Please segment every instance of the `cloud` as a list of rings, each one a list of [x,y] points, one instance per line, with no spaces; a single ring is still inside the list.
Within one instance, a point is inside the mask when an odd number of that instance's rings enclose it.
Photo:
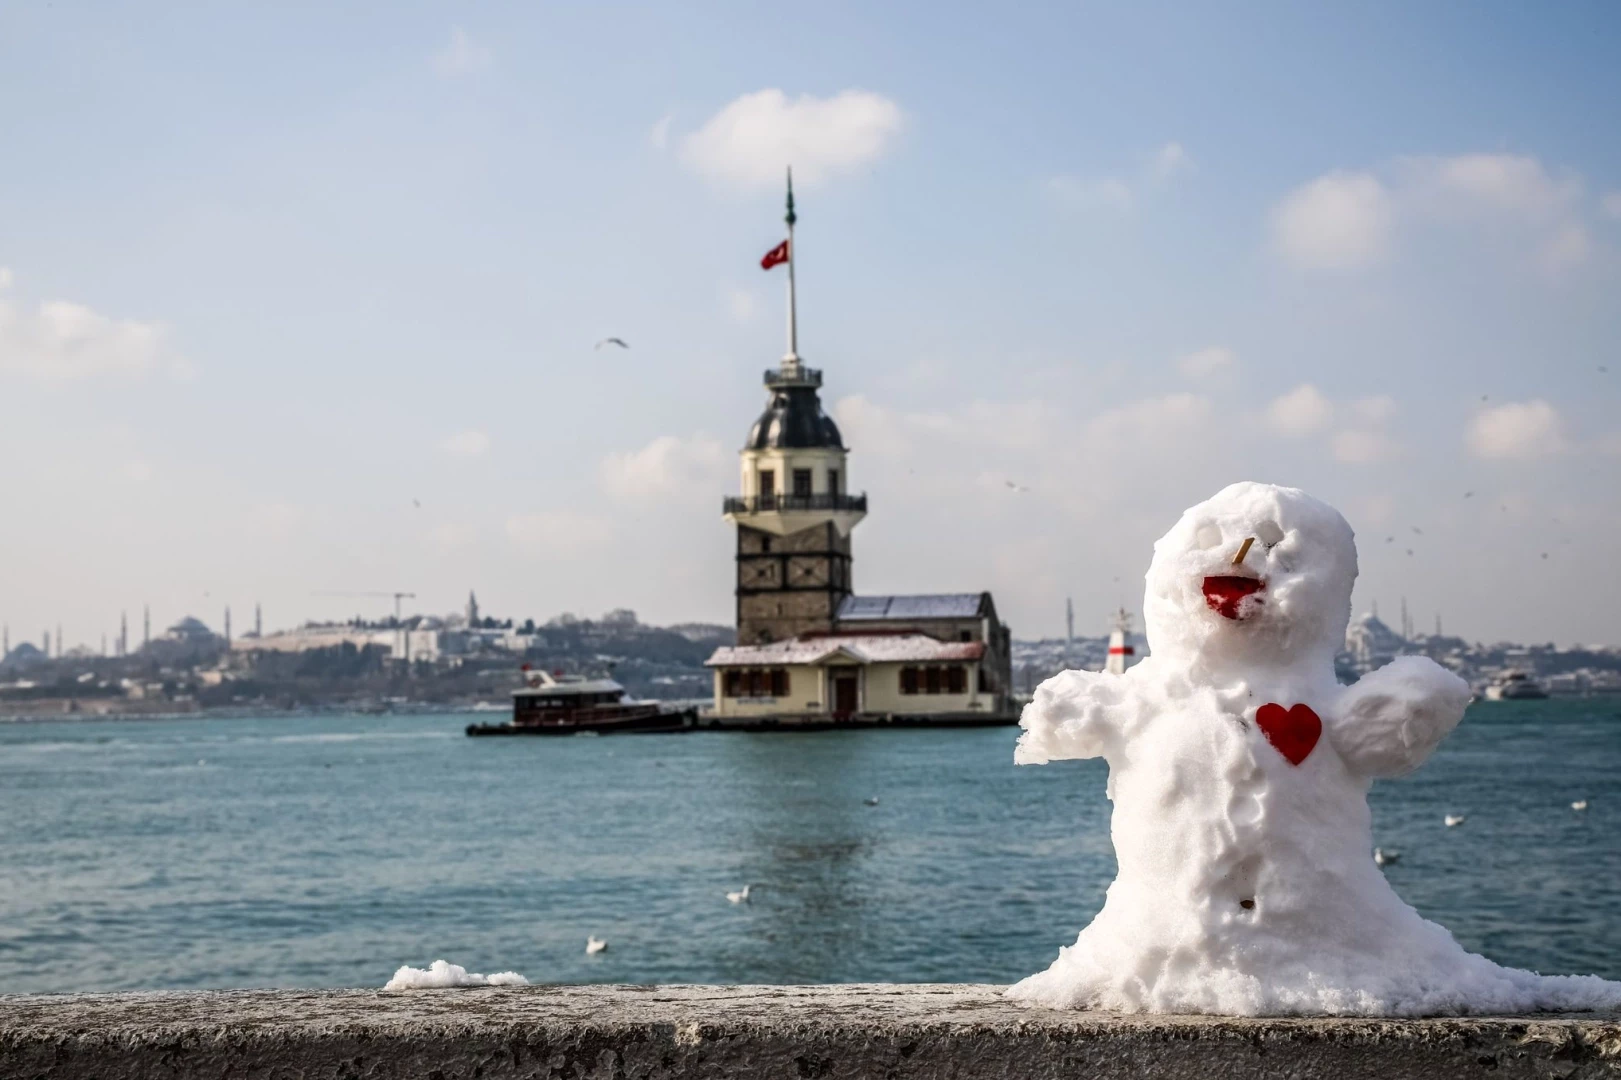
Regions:
[[[673,114],[666,114],[655,123],[649,133],[649,142],[656,149],[663,151],[668,147],[670,129],[673,121]]]
[[[718,441],[700,433],[691,437],[659,436],[639,450],[609,454],[599,465],[599,473],[604,488],[612,496],[625,499],[667,498],[686,498],[701,490],[715,490],[714,486],[722,477],[727,455]]]
[[[1621,191],[1608,192],[1599,199],[1600,212],[1605,216],[1613,220],[1621,221]]]
[[[0,267],[0,292],[10,288],[14,279],[13,273],[8,267]]]
[[[190,374],[190,366],[166,346],[166,329],[159,323],[112,319],[80,304],[62,300],[43,302],[31,313],[0,297],[0,374],[10,374],[42,382],[68,382],[112,376],[140,378],[161,371],[180,379]],[[0,271],[0,288],[10,287],[12,279],[9,270]]]
[[[1177,364],[1183,375],[1192,378],[1204,378],[1230,369],[1236,364],[1236,352],[1231,348],[1219,346],[1210,346],[1184,355],[1178,359]]]
[[[612,536],[609,524],[598,516],[568,509],[556,509],[511,515],[507,520],[505,528],[508,538],[519,551],[538,558],[559,558],[576,556],[600,547]]]
[[[1360,399],[1351,403],[1348,409],[1354,418],[1369,424],[1381,424],[1393,417],[1397,410],[1397,404],[1393,398],[1387,395],[1378,395]]]
[[[1466,445],[1477,457],[1502,460],[1515,459],[1524,460],[1559,453],[1569,447],[1563,433],[1563,422],[1556,408],[1544,400],[1536,399],[1525,402],[1511,403],[1479,411],[1471,421],[1466,434]]]
[[[793,165],[797,180],[811,186],[874,162],[889,148],[903,127],[904,116],[898,104],[876,93],[851,88],[825,99],[806,94],[791,101],[780,89],[770,88],[743,95],[725,106],[696,131],[681,139],[681,159],[695,171],[730,186],[747,190],[770,190],[781,186],[786,166]]]
[[[451,77],[468,74],[486,69],[491,64],[492,54],[491,49],[474,41],[461,26],[454,26],[451,30],[449,43],[432,57],[432,65],[440,75]]]
[[[491,441],[487,434],[479,430],[467,430],[441,440],[439,444],[440,449],[454,456],[463,457],[475,457],[484,454],[490,447]]]
[[[1327,398],[1311,384],[1304,384],[1273,400],[1267,408],[1267,418],[1272,428],[1281,434],[1292,437],[1300,437],[1314,433],[1326,427],[1332,418],[1333,408]]]
[[[1306,269],[1350,270],[1366,268],[1387,258],[1397,241],[1424,228],[1449,228],[1462,235],[1488,239],[1524,254],[1536,266],[1556,272],[1585,263],[1594,246],[1584,216],[1582,178],[1571,170],[1553,171],[1533,156],[1499,153],[1472,153],[1449,156],[1437,155],[1402,157],[1371,170],[1330,172],[1288,194],[1271,214],[1274,246],[1288,262]]]
[[[1384,431],[1361,429],[1347,429],[1336,433],[1331,440],[1332,453],[1337,461],[1349,464],[1369,464],[1392,457],[1397,449],[1395,441]]]
[[[1050,177],[1046,185],[1049,193],[1062,208],[1072,211],[1089,212],[1102,210],[1116,212],[1123,212],[1131,209],[1135,201],[1135,196],[1129,184],[1116,177],[1089,179],[1068,175]]]
[[[1162,181],[1168,180],[1175,175],[1192,167],[1192,161],[1181,144],[1173,141],[1165,144],[1154,153],[1151,169],[1156,178]]]
[[[1289,194],[1272,213],[1272,229],[1275,246],[1287,261],[1307,269],[1336,270],[1356,269],[1380,261],[1389,247],[1393,213],[1389,194],[1377,178],[1366,172],[1334,172],[1318,178]]]

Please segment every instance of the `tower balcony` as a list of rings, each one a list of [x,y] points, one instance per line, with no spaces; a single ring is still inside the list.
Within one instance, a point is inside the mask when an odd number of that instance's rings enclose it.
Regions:
[[[804,388],[819,389],[822,385],[822,371],[795,363],[775,368],[764,369],[763,382],[768,389]]]
[[[726,520],[782,536],[793,534],[831,521],[843,536],[867,514],[867,495],[825,494],[807,495],[776,494],[752,496],[729,496],[724,499],[723,514]]]

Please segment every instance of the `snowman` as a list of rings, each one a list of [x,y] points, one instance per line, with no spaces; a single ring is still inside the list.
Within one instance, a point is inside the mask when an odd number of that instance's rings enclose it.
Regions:
[[[1121,675],[1069,670],[1041,684],[1022,717],[1017,763],[1104,757],[1118,873],[1097,916],[1047,970],[1011,987],[1009,998],[1030,1005],[1150,1012],[1409,1015],[1606,1008],[1621,1005],[1621,984],[1589,976],[1547,976],[1503,967],[1461,948],[1444,928],[1423,918],[1395,894],[1372,858],[1369,784],[1416,769],[1461,718],[1470,695],[1465,682],[1424,657],[1400,657],[1349,687],[1338,684],[1332,663],[1346,633],[1357,563],[1352,529],[1336,510],[1294,488],[1240,482],[1188,511],[1155,546],[1143,606],[1150,657]]]

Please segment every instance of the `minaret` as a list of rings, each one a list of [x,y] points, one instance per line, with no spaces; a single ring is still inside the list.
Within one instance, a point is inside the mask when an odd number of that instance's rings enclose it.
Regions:
[[[254,615],[254,634],[256,638],[262,637],[262,615],[260,603],[256,601]]]
[[[479,610],[475,592],[470,590],[466,608],[466,615],[467,625],[469,629],[477,628],[479,621]]]
[[[739,644],[758,644],[834,628],[840,604],[852,593],[851,529],[866,515],[866,496],[849,496],[845,449],[837,425],[823,410],[819,395],[823,372],[804,366],[797,350],[797,328],[795,212],[790,171],[786,205],[788,284],[787,352],[777,367],[765,370],[763,382],[771,397],[741,450],[741,495],[724,499],[724,518],[737,526],[736,605]]]
[[[1124,674],[1134,654],[1134,649],[1130,642],[1131,624],[1131,615],[1122,607],[1116,614],[1113,628],[1110,634],[1105,672],[1113,674]]]
[[[143,649],[149,645],[151,638],[150,633],[151,625],[149,604],[143,606]]]
[[[123,656],[127,655],[128,649],[128,640],[127,611],[121,611],[119,637],[118,635],[117,654]]]
[[[231,620],[231,613],[229,605],[225,605],[223,619],[223,636],[226,648],[229,649],[232,641]]]

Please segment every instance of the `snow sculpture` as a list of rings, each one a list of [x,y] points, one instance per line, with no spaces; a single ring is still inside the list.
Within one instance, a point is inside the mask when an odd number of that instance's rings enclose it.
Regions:
[[[1406,1015],[1604,1008],[1621,1005],[1621,984],[1589,976],[1547,976],[1503,967],[1464,950],[1443,927],[1424,919],[1395,894],[1373,861],[1368,790],[1372,779],[1401,775],[1417,767],[1461,718],[1470,694],[1464,682],[1424,657],[1402,657],[1346,688],[1335,680],[1333,657],[1344,639],[1357,567],[1352,530],[1336,510],[1296,489],[1240,482],[1188,511],[1155,546],[1143,606],[1150,657],[1121,675],[1069,670],[1043,683],[1024,712],[1016,759],[1021,765],[1100,756],[1106,760],[1118,873],[1101,911],[1049,969],[1011,987],[1011,999],[1033,1005],[1155,1012]]]

